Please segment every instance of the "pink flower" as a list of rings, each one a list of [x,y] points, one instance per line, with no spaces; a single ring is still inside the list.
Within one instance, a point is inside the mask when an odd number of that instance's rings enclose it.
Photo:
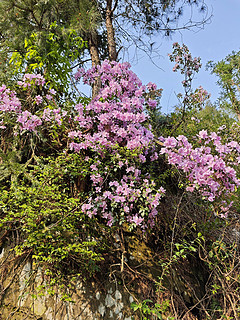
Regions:
[[[143,218],[138,216],[139,215],[134,215],[131,220],[131,221],[137,225],[137,226],[141,224],[144,220]]]
[[[52,96],[48,94],[47,93],[46,98],[49,102],[50,101],[52,100]]]
[[[173,137],[169,137],[165,139],[164,144],[165,147],[169,147],[171,148],[176,146],[177,144],[177,142],[175,138]]]
[[[157,85],[155,83],[149,82],[147,85],[148,90],[156,90],[157,89]]]
[[[207,139],[208,137],[208,132],[205,130],[203,130],[199,132],[198,137],[202,139]]]
[[[148,103],[149,107],[152,109],[156,108],[157,104],[157,101],[155,100],[149,99],[147,103]]]
[[[50,94],[55,95],[56,93],[57,92],[53,89],[51,89],[49,90]]]
[[[42,103],[43,98],[41,97],[43,96],[38,95],[35,97],[35,101],[38,106],[40,103]]]

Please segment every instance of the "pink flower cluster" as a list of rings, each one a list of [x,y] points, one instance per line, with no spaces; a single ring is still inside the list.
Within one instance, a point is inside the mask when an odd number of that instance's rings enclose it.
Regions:
[[[104,61],[102,66],[85,71],[81,71],[85,83],[92,84],[97,76],[101,79],[102,87],[98,95],[87,105],[77,104],[71,112],[71,117],[63,108],[44,107],[44,102],[50,103],[55,92],[51,91],[46,96],[36,95],[32,101],[39,106],[36,115],[24,109],[14,95],[4,87],[5,94],[10,100],[8,108],[3,98],[1,103],[7,111],[13,111],[13,119],[19,126],[19,130],[38,131],[43,127],[47,129],[51,124],[61,126],[63,120],[70,119],[69,126],[72,130],[68,133],[72,142],[69,147],[76,152],[84,151],[86,163],[94,161],[90,169],[91,195],[81,208],[89,217],[97,215],[107,220],[108,225],[117,224],[128,222],[130,226],[148,227],[153,225],[160,200],[164,193],[164,188],[157,189],[153,180],[141,173],[140,166],[149,159],[153,161],[159,157],[154,148],[154,137],[151,131],[151,127],[147,124],[148,117],[146,112],[147,108],[152,109],[156,107],[157,102],[146,97],[148,93],[156,89],[156,85],[149,83],[146,87],[129,68],[129,64]],[[34,93],[34,86],[44,85],[44,79],[38,75],[25,75],[20,85],[26,92]],[[134,155],[127,160],[118,154],[119,149],[124,155],[134,150]],[[111,155],[112,163],[106,160]]]
[[[42,121],[38,116],[34,115],[28,111],[27,110],[22,112],[21,112],[18,117],[16,121],[19,123],[20,123],[20,129],[22,130],[35,131],[36,127],[40,126],[42,125]]]
[[[50,122],[57,123],[57,125],[61,126],[63,121],[68,114],[67,111],[64,110],[60,108],[51,109],[49,108],[45,108],[42,115],[42,120],[46,122]]]
[[[21,103],[19,99],[17,97],[15,92],[9,89],[4,85],[3,84],[0,88],[0,111],[5,112],[15,112],[17,113],[21,111]]]
[[[208,93],[204,91],[201,87],[194,92],[196,93],[192,93],[192,89],[191,86],[195,73],[197,73],[201,67],[201,61],[199,57],[193,58],[187,46],[184,43],[181,47],[177,42],[173,44],[173,50],[172,54],[169,54],[170,61],[175,62],[175,66],[173,68],[174,72],[180,71],[180,73],[184,75],[184,79],[182,83],[185,93],[182,103],[183,101],[184,106],[188,105],[191,109],[194,105],[201,108],[202,105],[209,95]]]
[[[19,126],[20,131],[24,130],[31,131],[36,131],[37,127],[41,126],[44,120],[49,121],[51,112],[51,120],[53,120],[60,125],[62,120],[65,116],[66,112],[59,108],[51,110],[48,108],[43,112],[43,116],[33,114],[29,111],[24,109],[24,107],[14,91],[8,90],[4,84],[0,88],[0,129],[6,129],[6,121],[9,121],[9,117],[5,122],[5,116],[10,113],[11,113],[12,120],[16,122]],[[42,75],[38,74],[37,75],[31,74],[24,74],[22,81],[18,81],[18,85],[25,90],[30,88],[33,89],[37,86],[44,86],[45,81]],[[44,96],[38,95],[33,98],[33,103],[37,105],[43,104],[44,100]],[[48,94],[46,96],[47,104],[51,101],[56,93],[54,89],[50,89]],[[47,119],[47,112],[50,115]],[[34,90],[31,90],[31,94]]]
[[[144,125],[148,117],[144,112],[144,108],[155,108],[157,104],[155,100],[150,99],[146,100],[145,96],[148,90],[153,90],[157,87],[150,83],[147,87],[143,85],[136,75],[131,71],[128,63],[122,63],[104,61],[101,66],[95,67],[87,71],[80,69],[76,75],[76,80],[82,75],[84,83],[92,84],[96,81],[96,77],[100,78],[102,86],[98,95],[86,106],[79,104],[75,107],[77,113],[75,119],[79,126],[79,130],[75,130],[69,133],[69,137],[76,139],[71,144],[71,148],[78,152],[82,149],[91,148],[95,150],[99,150],[111,148],[116,145],[123,146],[131,150],[141,148],[147,148],[153,139],[153,135],[151,131],[151,127]]]
[[[166,154],[168,159],[169,164],[171,164],[182,170],[186,173],[189,182],[186,190],[192,192],[197,189],[205,199],[211,202],[222,196],[227,199],[230,194],[235,191],[235,188],[239,186],[240,181],[237,177],[234,167],[237,163],[230,155],[234,155],[235,160],[237,155],[240,155],[240,145],[234,141],[224,144],[221,143],[221,138],[215,132],[209,133],[205,130],[201,130],[197,136],[199,147],[193,147],[186,137],[181,135],[176,138],[172,137],[162,138],[164,146],[161,150],[161,154]]]
[[[75,106],[76,113],[75,122],[79,129],[69,132],[69,138],[74,140],[69,147],[76,152],[83,150],[95,151],[95,162],[90,166],[91,171],[92,193],[88,200],[82,207],[82,211],[90,217],[97,215],[107,220],[109,226],[126,222],[131,226],[140,226],[144,228],[148,226],[153,226],[159,203],[165,191],[163,188],[156,189],[155,183],[141,173],[140,165],[145,162],[147,157],[152,161],[157,159],[158,155],[154,150],[154,137],[147,122],[148,117],[145,111],[156,107],[157,102],[146,97],[148,92],[156,90],[156,84],[150,83],[145,87],[135,74],[131,71],[129,63],[122,63],[104,61],[101,66],[94,67],[87,71],[80,68],[75,76],[77,80],[83,78],[84,83],[92,85],[99,78],[102,86],[97,96],[87,105],[79,104]],[[135,156],[127,160],[120,157],[118,150],[134,150]],[[110,165],[106,160],[107,153],[112,155]],[[105,163],[105,168],[101,168],[102,162]]]
[[[195,90],[195,92],[188,96],[188,103],[189,103],[193,105],[198,106],[200,109],[203,106],[205,102],[209,99],[211,95],[201,86]]]
[[[141,171],[134,166],[119,161],[118,166],[121,167],[122,174],[120,179],[109,181],[107,189],[104,182],[106,182],[107,170],[105,176],[98,174],[100,161],[91,166],[92,171],[91,180],[94,186],[92,195],[89,197],[87,202],[82,205],[82,211],[90,217],[97,215],[107,220],[107,224],[111,226],[114,224],[121,224],[127,221],[131,226],[140,226],[145,229],[148,226],[152,227],[157,213],[157,208],[165,191],[162,187],[156,190],[154,181],[146,178],[142,178]],[[115,167],[111,167],[112,171]]]
[[[24,88],[29,88],[37,86],[35,85],[43,86],[45,84],[45,80],[43,76],[39,74],[25,74],[23,77],[22,81],[18,81],[18,85]]]
[[[193,72],[198,72],[201,67],[201,61],[200,57],[199,57],[192,58],[192,56],[189,51],[188,47],[184,44],[181,46],[176,41],[173,45],[173,53],[168,55],[170,59],[170,61],[175,62],[175,67],[174,65],[173,70],[175,73],[178,69],[183,75],[184,73],[187,77],[191,77],[193,76]]]
[[[10,113],[13,116],[21,114],[22,110],[20,109],[22,108],[21,103],[19,99],[16,95],[16,92],[12,91],[9,89],[4,85],[3,84],[0,88],[0,129],[5,129],[7,124],[5,120],[5,116]]]

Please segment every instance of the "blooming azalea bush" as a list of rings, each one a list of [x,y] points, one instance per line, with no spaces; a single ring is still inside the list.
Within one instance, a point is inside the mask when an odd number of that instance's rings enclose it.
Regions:
[[[131,158],[130,154],[126,160],[127,153],[122,150],[122,155],[114,154],[108,159],[99,156],[90,167],[91,171],[90,179],[92,186],[92,191],[86,202],[82,205],[82,209],[89,217],[98,216],[104,218],[109,226],[116,225],[120,225],[127,223],[131,228],[135,226],[141,226],[144,228],[153,226],[160,201],[165,192],[164,188],[158,187],[152,179],[141,172],[141,166],[144,165],[141,161]],[[135,153],[135,157],[140,154]]]
[[[146,93],[156,89],[155,85],[150,83],[147,87],[143,85],[127,64],[110,63],[106,61],[101,67],[92,69],[83,75],[85,82],[92,84],[96,76],[100,76],[103,86],[98,96],[87,105],[79,104],[69,113],[61,108],[54,108],[47,104],[53,101],[52,90],[45,96],[36,95],[33,99],[33,103],[40,107],[35,114],[23,109],[18,99],[17,110],[12,108],[5,110],[5,114],[9,111],[15,111],[12,115],[18,125],[19,133],[26,131],[33,132],[37,135],[44,129],[48,128],[51,124],[60,127],[63,121],[68,119],[69,130],[69,149],[75,152],[82,153],[82,157],[89,163],[90,180],[92,187],[92,196],[87,199],[81,210],[90,216],[100,215],[107,220],[107,224],[128,222],[133,225],[139,225],[152,224],[157,213],[156,209],[164,192],[164,188],[157,189],[155,183],[143,176],[139,167],[145,163],[147,158],[153,160],[158,157],[154,150],[153,141],[154,137],[151,131],[151,127],[147,122],[148,117],[144,110],[155,108],[157,102],[145,97]],[[33,90],[33,86],[44,86],[44,79],[37,75],[25,75],[23,80],[18,83],[25,90]],[[111,163],[108,164],[109,155],[111,155]],[[98,168],[104,164],[104,171]],[[117,171],[118,177],[113,173]],[[76,130],[70,130],[72,126]],[[125,156],[130,152],[131,156]],[[119,159],[119,153],[123,154]],[[95,164],[91,164],[93,158]]]
[[[82,69],[77,72],[76,78],[83,77],[85,83],[93,84],[96,77],[100,77],[102,85],[99,94],[87,105],[79,104],[74,108],[77,112],[75,119],[78,130],[70,131],[68,136],[74,141],[70,143],[70,149],[79,152],[85,151],[88,162],[90,152],[94,152],[95,162],[89,167],[92,171],[90,178],[92,185],[92,194],[81,208],[88,216],[99,215],[106,219],[108,225],[128,223],[129,225],[146,227],[153,224],[161,198],[165,191],[162,187],[158,188],[150,176],[148,178],[142,174],[141,168],[148,159],[154,160],[158,158],[154,148],[154,138],[148,120],[147,109],[156,108],[156,101],[146,97],[148,92],[157,89],[153,83],[143,87],[141,82],[130,69],[130,65],[126,63],[122,64],[105,61],[101,66],[95,67],[86,72]]]
[[[171,137],[161,139],[164,146],[161,150],[161,154],[166,154],[168,158],[168,163],[173,165],[180,169],[185,173],[188,180],[186,183],[186,190],[192,192],[196,190],[206,199],[211,202],[215,200],[222,199],[223,202],[221,208],[223,212],[227,211],[231,205],[231,203],[227,205],[227,201],[236,190],[240,183],[235,168],[239,163],[240,145],[234,141],[224,144],[221,141],[221,137],[214,132],[209,133],[205,130],[201,130],[197,136],[197,143],[200,147],[194,147],[192,143],[190,143],[186,137],[181,135],[175,138]],[[235,158],[231,156],[235,154]]]
[[[97,151],[99,151],[111,148],[117,144],[121,147],[125,147],[131,150],[144,148],[147,153],[153,137],[150,125],[145,125],[148,117],[144,110],[148,108],[155,108],[157,103],[155,100],[145,98],[147,92],[156,89],[155,84],[149,84],[147,87],[143,85],[136,75],[130,69],[130,65],[127,63],[120,64],[120,63],[104,61],[102,65],[93,68],[85,72],[82,68],[77,72],[76,79],[82,76],[85,84],[92,85],[97,77],[100,78],[102,85],[98,95],[86,106],[79,104],[75,107],[77,114],[75,119],[80,130],[69,132],[71,138],[75,137],[81,141],[80,143],[73,142],[70,146],[73,150],[79,151],[88,147],[94,148]]]
[[[55,93],[54,89],[50,89],[48,94],[42,95],[36,93],[36,89],[42,91],[45,83],[44,77],[40,75],[28,74],[24,74],[22,81],[18,81],[18,85],[20,89],[25,95],[26,100],[22,103],[21,101],[22,99],[17,96],[16,92],[8,89],[3,84],[0,89],[1,93],[1,123],[7,125],[9,121],[9,116],[11,116],[13,122],[15,121],[18,125],[19,130],[35,131],[37,127],[42,126],[42,120],[39,116],[39,112],[35,109],[40,109],[40,105],[45,104],[45,106],[52,100]],[[35,114],[26,109],[29,108],[29,104],[31,109],[35,111]],[[5,119],[3,118],[8,117]],[[4,129],[5,127],[1,128]]]
[[[24,131],[33,132],[37,135],[43,130],[52,126],[59,127],[64,123],[64,128],[68,133],[67,149],[61,150],[66,153],[73,152],[79,153],[88,165],[88,178],[91,184],[86,200],[82,207],[82,211],[90,217],[99,216],[105,219],[108,225],[127,223],[131,226],[153,226],[159,204],[166,190],[160,185],[156,185],[151,172],[143,168],[157,160],[159,155],[167,154],[168,163],[175,166],[186,174],[187,181],[186,190],[192,192],[197,190],[207,200],[212,202],[220,198],[227,203],[222,209],[228,208],[229,204],[228,200],[229,196],[238,187],[239,183],[234,167],[238,161],[240,150],[238,143],[233,141],[226,144],[221,144],[221,137],[213,132],[209,134],[203,130],[197,136],[198,147],[194,147],[185,136],[160,138],[164,147],[157,154],[155,139],[149,121],[148,110],[156,109],[157,101],[148,98],[151,91],[156,90],[156,86],[150,82],[146,87],[131,70],[129,64],[105,61],[101,66],[94,67],[87,71],[80,69],[76,75],[76,79],[83,77],[84,83],[92,85],[97,77],[101,79],[102,86],[97,96],[88,103],[79,103],[71,110],[67,111],[60,107],[56,108],[54,97],[54,90],[45,90],[46,94],[32,96],[32,103],[37,106],[35,113],[25,110],[15,93],[2,86],[1,119],[1,129],[5,129],[4,116],[10,113],[18,126],[20,135]],[[42,75],[27,75],[17,84],[30,93],[35,93],[35,88],[43,88],[45,83]],[[196,59],[192,61],[187,54],[185,58],[195,65],[200,63]],[[229,157],[230,153],[234,158]]]

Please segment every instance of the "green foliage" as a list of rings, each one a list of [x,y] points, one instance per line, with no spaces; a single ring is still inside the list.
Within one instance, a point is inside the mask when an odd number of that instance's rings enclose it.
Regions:
[[[86,43],[87,39],[84,32],[80,32],[78,27],[76,32],[79,14],[83,16],[85,15],[87,20],[91,21],[91,27],[94,24],[87,12],[91,7],[95,7],[94,1],[44,1],[31,1],[3,0],[0,4],[0,30],[2,37],[0,57],[0,83],[13,84],[20,74],[15,74],[11,64],[9,66],[9,61],[11,58],[18,70],[21,69],[25,72],[30,72],[33,70],[39,72],[43,71],[43,75],[49,80],[53,80],[53,83],[57,88],[60,94],[67,94],[70,87],[69,76],[66,72],[82,61],[81,59],[87,48]]]
[[[0,30],[2,37],[0,60],[0,81],[7,83],[12,77],[12,73],[8,62],[12,55],[17,56],[25,57],[26,53],[26,44],[23,39],[29,40],[33,34],[38,40],[33,45],[37,47],[37,56],[34,52],[36,48],[30,48],[27,54],[29,54],[28,59],[34,54],[34,57],[50,59],[56,59],[55,55],[61,55],[61,58],[64,59],[63,54],[65,54],[64,50],[70,45],[70,52],[67,53],[68,58],[71,54],[71,49],[74,56],[78,50],[80,55],[85,51],[81,47],[77,48],[78,42],[78,37],[84,38],[84,41],[89,41],[89,36],[100,24],[102,18],[95,1],[89,0],[85,0],[77,1],[73,0],[69,1],[64,0],[58,1],[48,0],[50,1],[33,1],[3,0],[0,4]],[[51,41],[56,39],[57,38],[60,52],[57,52],[57,44],[52,45]],[[76,59],[75,64],[80,63]],[[55,34],[51,40],[52,33]],[[101,41],[97,42],[100,46]],[[102,50],[106,51],[106,47]],[[60,75],[59,69],[57,72]],[[39,61],[35,61],[37,64]],[[7,76],[4,74],[7,72]]]
[[[160,304],[158,303],[153,304],[153,301],[149,299],[146,299],[139,303],[133,302],[131,304],[131,308],[132,308],[134,312],[139,311],[140,311],[140,318],[141,320],[160,319],[160,320],[164,319],[163,316],[166,317],[167,313],[169,309],[170,302],[166,300]],[[174,318],[170,316],[168,316],[168,320],[174,320]]]
[[[215,63],[211,60],[208,64],[208,67],[213,74],[217,75],[218,79],[218,84],[222,90],[221,95],[219,101],[221,107],[231,111],[237,115],[239,121],[240,115],[240,102],[239,98],[240,92],[240,76],[239,72],[240,62],[240,52],[234,52],[234,51],[224,59],[220,61]]]
[[[65,30],[65,27],[59,27],[56,22],[56,21],[50,25],[48,33],[32,33],[30,37],[25,39],[25,46],[23,54],[16,51],[12,54],[9,62],[11,67],[17,75],[25,73],[38,73],[42,74],[51,88],[55,89],[60,96],[65,97],[70,95],[70,90],[72,81],[71,76],[73,65],[80,62],[81,64],[81,59],[83,52],[87,45],[80,36],[79,37],[74,29]]]
[[[53,278],[59,278],[80,275],[88,277],[98,270],[98,262],[102,260],[100,252],[104,247],[104,240],[100,241],[101,235],[96,233],[96,227],[93,219],[89,219],[81,212],[80,208],[83,201],[80,196],[74,197],[71,184],[81,174],[76,169],[80,159],[75,155],[67,159],[60,155],[59,158],[46,160],[36,165],[28,173],[35,177],[31,184],[25,179],[19,180],[17,185],[13,185],[8,188],[1,186],[1,193],[2,195],[0,203],[0,226],[1,230],[7,232],[13,230],[19,235],[19,241],[14,249],[17,255],[23,255],[27,253],[31,253],[32,259],[38,264],[40,263],[44,269],[51,273]],[[71,169],[75,167],[75,171]]]
[[[185,260],[189,258],[189,256],[195,256],[198,250],[199,246],[200,245],[205,242],[205,238],[202,234],[201,232],[198,232],[195,239],[191,240],[188,239],[189,236],[183,239],[184,240],[178,239],[179,241],[177,242],[173,239],[168,248],[169,252],[167,259],[166,256],[162,259],[160,259],[159,264],[162,270],[161,276],[159,278],[158,286],[158,290],[160,290],[166,280],[166,276],[169,276],[171,273],[173,268],[180,262]],[[191,227],[195,229],[195,224],[194,223]],[[189,230],[186,232],[189,233]]]
[[[186,3],[181,0],[171,0],[158,2],[154,2],[150,0],[141,1],[133,0],[122,0],[119,5],[118,14],[121,14],[119,19],[125,23],[131,24],[133,29],[135,29],[138,34],[142,31],[146,35],[151,35],[157,32],[164,31],[165,36],[171,35],[174,31],[176,22],[178,26],[181,30],[181,15],[185,12],[186,8]],[[203,0],[197,0],[192,2],[188,2],[189,7],[194,10],[195,5],[200,7],[200,16],[197,18],[200,18],[196,25],[202,25],[201,19],[204,18],[205,13],[206,5]],[[192,21],[190,19],[186,21],[186,26],[193,27]]]
[[[206,243],[206,246],[202,247],[202,251],[204,255],[204,260],[206,264],[211,270],[211,276],[209,280],[211,280],[208,287],[209,296],[208,298],[210,302],[211,308],[211,319],[219,319],[220,316],[223,319],[237,319],[240,315],[238,306],[239,304],[239,299],[240,281],[238,272],[239,272],[236,260],[239,255],[239,250],[234,238],[234,234],[231,235],[229,235],[232,239],[233,243],[228,243],[222,238],[218,240]],[[230,313],[228,310],[229,307],[224,306],[221,304],[221,300],[222,296],[225,300],[227,305],[231,306]],[[229,294],[227,288],[231,288],[231,294]],[[229,313],[233,316],[226,317]],[[227,233],[227,228],[225,230]]]
[[[199,110],[194,109],[186,112],[185,117],[185,121],[180,124],[177,128],[174,133],[175,136],[182,134],[186,136],[191,140],[192,137],[198,134],[202,130],[207,130],[210,132],[216,132],[221,135],[223,130],[225,133],[229,131],[233,123],[235,122],[233,118],[229,116],[229,114],[223,110],[220,110],[215,106],[209,102],[203,109]],[[170,114],[169,120],[172,125],[167,128],[163,129],[166,133],[171,134],[171,132],[176,126],[180,122],[181,116],[181,111],[177,108],[174,113]]]

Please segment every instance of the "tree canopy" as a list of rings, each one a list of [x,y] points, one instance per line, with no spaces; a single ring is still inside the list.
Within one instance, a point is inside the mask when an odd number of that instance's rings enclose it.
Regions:
[[[146,49],[148,45],[147,37],[160,32],[167,35],[176,30],[179,30],[203,26],[209,18],[204,1],[200,0],[188,1],[184,0],[166,1],[156,1],[150,0],[146,1],[110,0],[104,1],[88,0],[54,1],[50,0],[46,1],[14,0],[9,1],[3,0],[0,5],[1,61],[3,65],[6,58],[15,51],[21,54],[25,54],[26,50],[23,44],[23,39],[29,39],[34,32],[37,36],[37,44],[41,55],[45,55],[49,53],[46,43],[47,34],[52,33],[52,24],[56,24],[55,32],[60,41],[66,41],[66,34],[73,29],[76,31],[78,36],[88,43],[88,50],[93,64],[98,64],[107,57],[111,60],[117,60],[119,52],[127,45],[125,41],[129,43]],[[179,24],[181,16],[188,10],[194,10],[202,12],[204,14],[197,17],[200,21],[193,21],[191,16],[183,24]],[[79,48],[82,57],[83,49]],[[153,45],[150,43],[150,51]]]
[[[239,70],[240,66],[240,52],[233,52],[224,59],[220,61],[215,63],[211,61],[208,64],[208,68],[212,70],[210,71],[218,77],[218,85],[220,86],[221,90],[220,104],[224,107],[234,112],[237,116],[240,122],[240,74]]]

